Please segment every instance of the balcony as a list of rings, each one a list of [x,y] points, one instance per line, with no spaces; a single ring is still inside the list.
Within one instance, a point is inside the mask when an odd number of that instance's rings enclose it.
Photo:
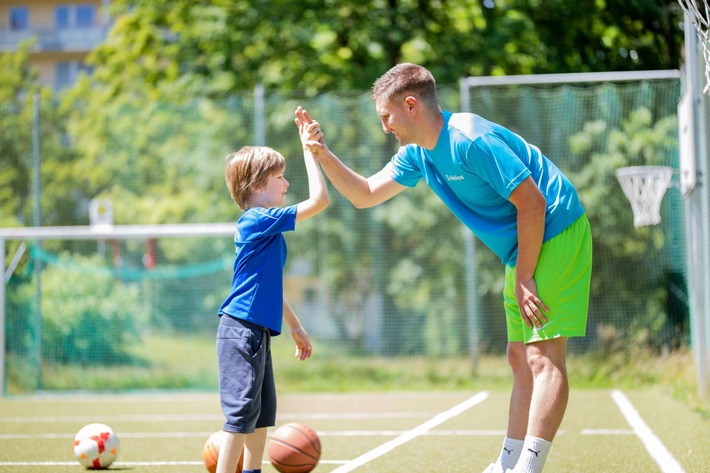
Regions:
[[[110,26],[98,26],[94,27],[59,29],[46,29],[32,28],[25,30],[16,30],[0,29],[0,51],[8,52],[17,50],[21,42],[31,38],[36,38],[36,42],[33,48],[33,52],[88,52],[104,41],[108,33]]]

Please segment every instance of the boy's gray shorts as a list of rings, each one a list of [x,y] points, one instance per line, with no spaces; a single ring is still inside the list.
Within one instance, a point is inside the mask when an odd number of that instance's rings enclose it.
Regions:
[[[257,428],[274,426],[276,414],[276,394],[270,348],[270,334],[269,330],[252,323],[222,314],[217,331],[217,351],[221,407],[226,418],[223,430],[228,432],[251,433]]]

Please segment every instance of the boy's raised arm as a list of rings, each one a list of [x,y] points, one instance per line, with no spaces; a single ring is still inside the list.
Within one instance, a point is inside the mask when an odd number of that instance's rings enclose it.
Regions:
[[[297,117],[295,121],[298,128],[304,154],[304,160],[308,177],[309,191],[309,198],[299,203],[297,207],[297,211],[296,222],[300,222],[317,214],[326,208],[329,204],[329,197],[326,183],[318,163],[306,143],[320,140],[322,136],[319,123],[312,121],[309,123]]]

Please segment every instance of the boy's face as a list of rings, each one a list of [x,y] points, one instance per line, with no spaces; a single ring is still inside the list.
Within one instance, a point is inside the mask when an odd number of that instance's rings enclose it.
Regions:
[[[267,179],[264,185],[254,190],[250,202],[252,206],[265,207],[265,208],[274,207],[284,207],[286,200],[286,195],[289,184],[284,175],[285,168],[271,174]]]

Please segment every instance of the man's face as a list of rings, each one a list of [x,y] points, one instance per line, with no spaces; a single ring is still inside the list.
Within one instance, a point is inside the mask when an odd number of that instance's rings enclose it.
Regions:
[[[399,142],[401,146],[414,143],[412,120],[410,112],[410,107],[407,102],[407,97],[403,98],[395,99],[389,102],[385,102],[381,99],[376,100],[376,110],[381,120],[382,126],[385,133],[393,133]]]

